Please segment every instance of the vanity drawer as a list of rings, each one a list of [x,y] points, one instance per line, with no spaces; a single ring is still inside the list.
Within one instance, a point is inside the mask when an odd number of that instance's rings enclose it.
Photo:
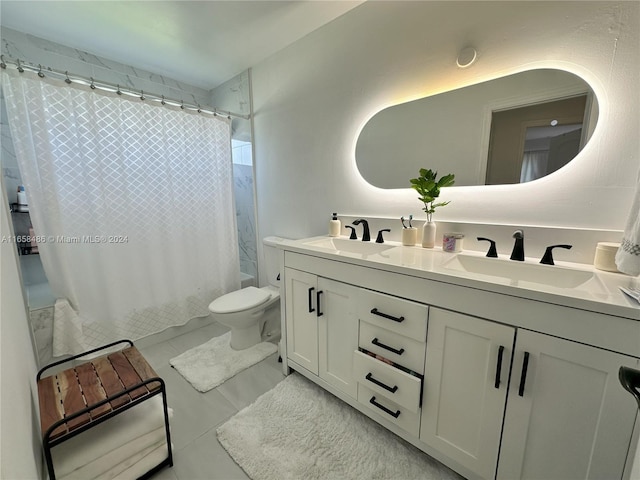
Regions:
[[[382,356],[402,366],[420,374],[424,374],[424,364],[426,343],[417,341],[386,329],[375,326],[366,322],[361,321],[359,335],[359,347]]]
[[[424,373],[424,355],[426,343],[418,342],[402,335],[400,335],[384,328],[380,328],[365,322],[360,322],[360,333],[358,339],[358,346],[370,352],[377,354],[421,375]]]
[[[359,293],[358,310],[359,319],[380,327],[386,328],[411,338],[426,341],[428,310],[428,306],[400,298],[383,294],[362,288]]]
[[[354,377],[358,383],[361,383],[377,394],[381,395],[401,406],[417,414],[420,408],[421,382],[420,378],[416,377],[387,364],[359,351],[354,351],[353,370]]]
[[[415,413],[403,407],[371,390],[358,382],[357,401],[366,406],[378,416],[387,420],[403,429],[416,437],[419,435],[420,420],[420,413]]]

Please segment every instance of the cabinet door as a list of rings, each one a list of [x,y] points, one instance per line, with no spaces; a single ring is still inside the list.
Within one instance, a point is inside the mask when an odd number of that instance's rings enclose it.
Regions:
[[[357,393],[357,384],[353,374],[353,354],[358,346],[357,288],[346,284],[323,278],[318,278],[318,285],[319,298],[318,307],[319,359],[319,376],[335,387],[356,399]]]
[[[286,300],[285,304],[286,326],[287,330],[286,335],[287,354],[288,358],[316,375],[318,374],[318,344],[317,315],[317,277],[311,274],[292,269],[286,267],[285,271],[286,287]]]
[[[495,475],[505,403],[507,395],[507,384],[514,340],[515,328],[431,307],[428,327],[420,440],[440,451],[483,478],[493,479]]]
[[[619,384],[617,373],[621,365],[637,367],[637,359],[588,346],[528,331],[518,331],[498,472],[498,479],[621,479],[637,413],[637,406],[633,398]]]

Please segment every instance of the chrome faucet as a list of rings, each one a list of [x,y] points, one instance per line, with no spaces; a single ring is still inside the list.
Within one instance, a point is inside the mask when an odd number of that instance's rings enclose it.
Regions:
[[[363,232],[362,241],[370,241],[370,233],[369,226],[367,220],[363,219],[358,219],[352,222],[353,225],[358,225],[363,224]]]
[[[514,246],[510,258],[511,260],[524,261],[525,257],[524,250],[524,234],[523,230],[517,230],[513,233],[513,237],[515,240]]]

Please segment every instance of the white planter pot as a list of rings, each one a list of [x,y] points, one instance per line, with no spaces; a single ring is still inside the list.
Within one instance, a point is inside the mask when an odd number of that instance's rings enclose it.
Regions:
[[[427,248],[432,248],[435,246],[436,228],[436,223],[432,221],[431,222],[427,222],[423,225],[422,236],[422,247]]]

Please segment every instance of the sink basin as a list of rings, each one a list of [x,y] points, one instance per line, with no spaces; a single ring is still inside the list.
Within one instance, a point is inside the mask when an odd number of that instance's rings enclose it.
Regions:
[[[528,282],[560,288],[575,288],[585,284],[594,278],[594,272],[569,268],[556,265],[552,266],[532,263],[521,262],[497,258],[491,258],[459,254],[441,266],[445,269],[501,278],[509,280],[516,285],[520,282]]]
[[[394,245],[386,244],[381,244],[373,242],[365,242],[358,240],[350,240],[345,238],[331,237],[327,237],[304,242],[306,245],[331,250],[337,253],[349,253],[367,255],[376,254],[395,247]]]

